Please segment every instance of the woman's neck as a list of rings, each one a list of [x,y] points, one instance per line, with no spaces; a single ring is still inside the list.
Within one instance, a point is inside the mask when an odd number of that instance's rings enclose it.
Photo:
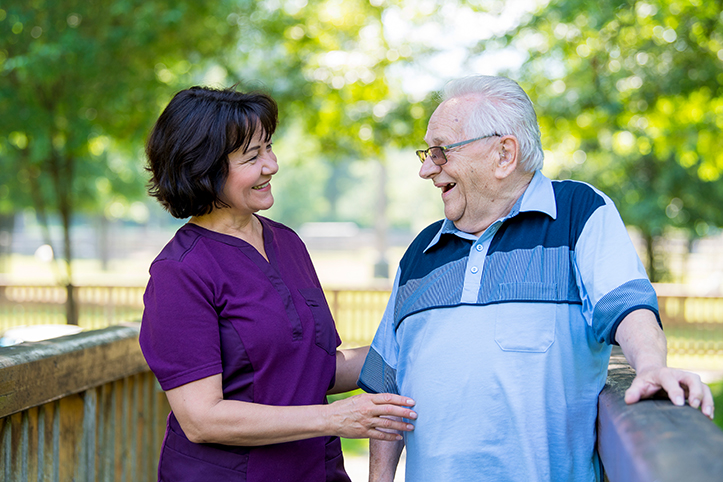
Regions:
[[[265,251],[263,233],[263,226],[260,220],[253,213],[243,218],[227,216],[222,211],[216,210],[206,215],[192,217],[189,222],[197,225],[209,230],[241,239],[252,245],[268,261]]]

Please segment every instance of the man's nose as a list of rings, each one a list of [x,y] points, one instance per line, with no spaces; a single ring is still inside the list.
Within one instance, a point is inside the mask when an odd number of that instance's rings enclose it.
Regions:
[[[430,156],[427,156],[421,167],[419,172],[419,176],[423,179],[429,179],[433,175],[439,173],[441,170],[441,166],[435,164],[432,160]]]

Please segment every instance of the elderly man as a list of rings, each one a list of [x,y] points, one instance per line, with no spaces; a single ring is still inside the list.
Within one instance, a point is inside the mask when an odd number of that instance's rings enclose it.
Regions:
[[[406,481],[595,481],[602,477],[595,449],[597,397],[604,385],[612,344],[619,344],[637,375],[625,398],[629,404],[663,389],[677,406],[687,402],[713,417],[713,402],[710,390],[697,375],[666,367],[666,340],[659,324],[656,296],[612,200],[584,182],[548,180],[541,172],[543,155],[536,115],[529,97],[513,80],[478,75],[449,83],[443,100],[430,119],[425,139],[430,148],[416,151],[422,164],[419,174],[440,189],[446,218],[425,228],[412,243],[400,263],[391,298],[363,368],[358,384],[367,391],[400,393],[416,400],[417,421],[402,443],[371,441],[370,481],[391,481],[404,443],[407,449]]]

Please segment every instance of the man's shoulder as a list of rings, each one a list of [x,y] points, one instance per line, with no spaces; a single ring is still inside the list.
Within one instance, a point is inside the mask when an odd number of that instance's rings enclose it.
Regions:
[[[590,184],[581,181],[571,180],[556,180],[552,182],[554,194],[558,205],[562,202],[568,202],[575,201],[578,208],[589,206],[597,206],[606,204],[607,200],[607,196]]]
[[[408,251],[418,250],[423,251],[431,242],[439,232],[442,227],[444,220],[439,220],[429,225],[422,230],[415,238],[409,246]]]
[[[603,193],[591,185],[584,182],[571,180],[552,181],[558,215],[558,218],[567,219],[575,223],[585,223],[595,211],[602,207],[609,205],[614,206],[611,200]]]

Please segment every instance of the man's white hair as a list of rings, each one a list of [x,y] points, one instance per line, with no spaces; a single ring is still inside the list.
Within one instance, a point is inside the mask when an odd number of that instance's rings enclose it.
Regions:
[[[478,75],[454,80],[446,84],[441,95],[442,101],[469,95],[478,95],[482,98],[474,107],[466,126],[466,134],[472,137],[494,134],[505,135],[513,135],[519,140],[520,164],[525,171],[532,172],[539,170],[543,167],[544,157],[541,141],[541,136],[536,114],[530,98],[516,82],[506,77]]]

